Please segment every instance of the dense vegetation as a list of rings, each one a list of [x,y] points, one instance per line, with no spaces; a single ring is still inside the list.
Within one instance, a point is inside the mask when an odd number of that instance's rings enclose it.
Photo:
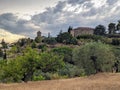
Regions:
[[[113,24],[115,23],[111,23],[108,25],[109,29],[109,34],[106,34],[106,28],[102,25],[97,25],[94,31],[94,35],[81,35],[77,37],[73,37],[70,33],[71,29],[72,31],[72,27],[68,27],[68,32],[60,32],[57,37],[50,37],[52,36],[44,37],[36,37],[35,39],[25,38],[19,40],[15,43],[11,45],[10,49],[3,39],[1,43],[3,45],[0,49],[0,82],[6,82],[4,83],[15,82],[20,82],[24,81],[25,82],[30,81],[47,80],[63,78],[66,78],[80,76],[84,76],[98,73],[99,72],[120,72],[120,34],[116,33],[116,31],[120,30],[119,26],[120,22],[119,21],[117,25]]]

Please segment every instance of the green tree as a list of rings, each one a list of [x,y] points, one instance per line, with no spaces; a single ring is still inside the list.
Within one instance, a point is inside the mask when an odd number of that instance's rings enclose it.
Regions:
[[[109,34],[115,34],[116,26],[115,28],[115,23],[110,23],[108,26]]]
[[[96,42],[92,43],[89,43],[85,45],[75,49],[73,53],[73,60],[77,66],[84,69],[87,75],[99,72],[105,72],[112,71],[112,67],[114,64],[115,57],[112,51],[111,52],[111,48],[107,45],[103,44],[100,42],[96,43]]]
[[[105,26],[101,25],[99,25],[95,27],[94,34],[97,35],[105,35],[105,29],[106,31]]]
[[[57,43],[56,39],[53,37],[47,37],[49,38],[44,38],[43,41],[45,43],[53,45]]]
[[[77,39],[73,38],[71,34],[67,32],[63,32],[65,33],[60,33],[57,37],[57,39],[56,37],[57,42],[67,44],[77,44]]]
[[[58,70],[64,66],[64,64],[63,57],[61,56],[56,55],[53,53],[50,52],[46,53],[48,52],[44,52],[40,54],[40,58],[38,63],[38,67],[36,68],[40,68],[38,69],[43,70],[41,71],[45,73],[48,72],[55,72],[60,71]]]
[[[118,20],[118,23],[116,27],[118,32],[119,30],[120,32],[120,20]]]
[[[40,35],[39,37],[37,37],[35,38],[35,42],[40,43],[42,42],[42,39]]]
[[[3,57],[3,52],[1,48],[0,49],[0,57]]]
[[[55,48],[51,51],[58,55],[60,55],[64,56],[64,61],[69,63],[73,64],[72,57],[72,49],[68,47],[57,47],[59,48]]]
[[[70,31],[73,30],[72,26],[69,26],[68,31],[68,33],[72,32]]]
[[[3,38],[1,44],[2,44],[2,48],[5,49],[8,47],[6,42],[5,42]]]
[[[34,40],[31,45],[32,48],[36,48],[37,46],[36,42]]]

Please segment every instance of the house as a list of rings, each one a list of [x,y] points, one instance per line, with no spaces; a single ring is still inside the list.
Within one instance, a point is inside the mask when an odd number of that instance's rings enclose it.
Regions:
[[[76,28],[70,31],[70,34],[74,37],[76,37],[80,35],[93,35],[94,33],[94,28],[86,27],[79,27],[77,28]]]

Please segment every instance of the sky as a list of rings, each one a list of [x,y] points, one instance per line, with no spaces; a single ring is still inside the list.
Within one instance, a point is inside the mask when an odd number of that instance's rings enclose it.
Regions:
[[[67,31],[68,27],[71,26],[74,28],[79,27],[91,27],[95,28],[97,25],[101,24],[106,26],[107,27],[110,22],[112,22],[117,23],[117,22],[120,18],[120,0],[0,0],[0,40],[4,38],[7,42],[12,42],[17,40],[20,38],[28,37],[33,38],[36,36],[36,32],[39,31],[43,32],[42,33],[42,35],[47,36],[48,33],[51,33],[52,36],[56,36],[60,31],[60,30],[65,31]]]

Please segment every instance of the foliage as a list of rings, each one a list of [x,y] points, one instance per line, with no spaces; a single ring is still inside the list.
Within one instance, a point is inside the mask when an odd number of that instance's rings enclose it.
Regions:
[[[99,25],[95,27],[94,34],[97,35],[105,35],[105,29],[106,31],[105,26],[101,25]]]
[[[39,36],[35,38],[35,42],[40,43],[42,40],[43,39]]]
[[[96,43],[96,42],[92,43],[89,43],[84,46],[82,46],[78,48],[76,48],[73,52],[73,60],[77,66],[84,69],[87,75],[99,72],[103,72],[112,71],[111,69],[114,63],[115,58],[112,52],[110,47],[107,45],[103,44],[100,42]]]
[[[0,57],[3,57],[3,52],[1,48],[0,51]]]
[[[72,49],[68,47],[60,47],[52,49],[52,52],[56,53],[55,54],[64,56],[64,61],[69,63],[73,63],[72,58]]]
[[[71,34],[67,32],[63,32],[65,33],[60,33],[57,37],[57,39],[56,37],[57,42],[67,44],[75,44],[76,46],[77,42],[77,39],[73,38]]]
[[[117,61],[118,67],[117,65],[118,71],[119,73],[120,71],[120,47],[118,46],[119,47],[113,46],[113,49],[112,49],[114,53],[115,57],[115,64]]]
[[[84,76],[85,74],[84,69],[81,69],[76,66],[72,64],[67,63],[66,62],[65,67],[61,68],[59,72],[60,75],[64,76],[73,77],[80,76]]]
[[[3,48],[5,49],[8,48],[7,44],[4,40],[3,38],[1,43],[2,47]]]
[[[78,38],[76,39],[93,39],[95,41],[99,41],[100,39],[100,41],[104,38],[102,36],[92,35],[80,35],[76,37]]]
[[[114,38],[113,37],[112,42],[111,44],[114,45],[120,45],[120,39],[116,38]]]
[[[38,49],[41,49],[42,53],[43,52],[47,50],[47,45],[45,44],[40,44],[39,46],[38,44]]]
[[[69,34],[73,28],[72,26],[69,26],[68,31]]]
[[[36,42],[34,40],[31,45],[32,48],[36,48],[37,46]]]
[[[43,41],[45,43],[53,45],[57,43],[56,39],[52,37],[47,37],[49,38],[44,38]]]
[[[108,26],[109,34],[115,34],[115,32],[116,28],[115,23],[110,23]]]
[[[1,60],[0,63],[0,68],[1,66],[0,73],[0,81],[3,82],[18,82],[25,81],[34,80],[43,79],[45,78],[39,75],[35,75],[34,72],[37,72],[35,71],[40,70],[45,73],[48,72],[52,73],[56,72],[61,68],[64,66],[63,58],[60,56],[52,54],[54,53],[48,52],[50,53],[45,52],[40,54],[35,50],[29,47],[27,47],[24,51],[23,55],[21,56],[19,56],[12,60],[5,61]]]
[[[49,72],[56,72],[57,71],[64,66],[63,57],[56,55],[52,54],[54,53],[48,52],[50,53],[44,52],[40,54],[40,61],[38,63],[38,67],[36,68],[39,68],[43,71],[41,72],[46,72],[44,73]]]

